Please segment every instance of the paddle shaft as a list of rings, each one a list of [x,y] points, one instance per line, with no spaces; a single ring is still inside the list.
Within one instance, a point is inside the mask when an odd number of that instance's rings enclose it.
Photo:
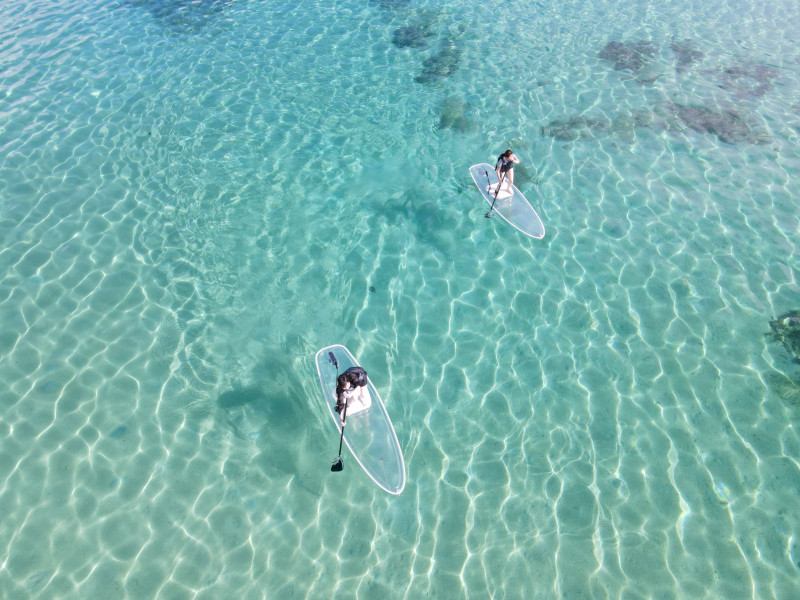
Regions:
[[[504,179],[505,173],[501,172],[499,180],[492,204],[489,212],[489,216],[492,213],[494,205],[498,197],[499,191]],[[487,173],[487,181],[488,179],[488,171]]]
[[[347,401],[345,398],[342,417],[342,426],[340,438],[340,443],[338,455],[331,468],[331,471],[341,471],[343,467],[341,457],[344,430],[346,419]],[[336,380],[338,384],[338,362],[333,352],[329,352],[329,361],[335,366],[337,375],[336,376]],[[337,397],[337,405],[338,403],[338,395]]]
[[[347,399],[345,399],[343,411],[342,416],[342,426],[340,438],[339,455],[338,460],[341,461],[341,457],[343,438],[344,431],[346,423]]]

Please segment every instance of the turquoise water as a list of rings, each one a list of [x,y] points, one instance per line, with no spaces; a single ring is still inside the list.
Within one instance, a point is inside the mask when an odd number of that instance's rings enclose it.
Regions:
[[[800,367],[780,342],[767,336],[772,319],[800,307],[797,199],[800,195],[800,7],[796,2],[502,3],[344,0],[335,2],[11,1],[0,3],[0,552],[0,596],[13,599],[356,598],[796,598],[800,596]],[[379,490],[346,453],[343,473],[329,472],[339,443],[315,382],[314,353],[332,343],[343,343],[361,360],[384,399],[404,453],[409,483],[398,498]],[[486,212],[466,169],[510,147],[523,159],[514,179],[548,227],[544,241],[530,240]]]

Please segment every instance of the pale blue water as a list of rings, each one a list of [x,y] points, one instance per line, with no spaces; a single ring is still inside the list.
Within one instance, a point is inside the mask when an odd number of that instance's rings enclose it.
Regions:
[[[504,3],[343,0],[337,2],[9,0],[0,4],[0,580],[0,597],[13,599],[356,598],[800,598],[800,367],[783,344],[767,336],[772,319],[800,307],[797,199],[800,195],[800,6],[796,2]],[[409,483],[398,498],[379,490],[346,453],[342,474],[328,471],[339,443],[315,383],[314,352],[338,342],[359,356],[385,401],[404,453]],[[510,144],[522,159],[515,182],[543,217],[548,236],[536,242],[492,218],[466,169],[494,158]]]

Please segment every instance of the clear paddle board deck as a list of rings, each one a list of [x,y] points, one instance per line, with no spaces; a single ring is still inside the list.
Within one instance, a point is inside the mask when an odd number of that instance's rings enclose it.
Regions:
[[[370,400],[366,406],[356,401],[348,405],[344,435],[344,441],[353,456],[372,480],[381,488],[391,494],[400,494],[405,486],[406,477],[403,456],[392,423],[377,391],[368,376],[368,388]],[[328,410],[335,423],[337,431],[341,432],[341,424],[338,413],[335,412],[336,400],[336,377],[351,367],[358,366],[358,362],[343,345],[333,345],[317,351],[315,361],[324,400]],[[330,357],[333,356],[338,364],[338,370]]]
[[[539,216],[524,196],[516,187],[504,182],[499,191],[497,191],[498,178],[493,166],[484,163],[474,165],[469,168],[470,173],[476,185],[484,198],[490,206],[494,203],[494,212],[518,230],[526,235],[536,239],[542,239],[545,234],[545,227]],[[497,197],[495,202],[495,192],[497,192]]]

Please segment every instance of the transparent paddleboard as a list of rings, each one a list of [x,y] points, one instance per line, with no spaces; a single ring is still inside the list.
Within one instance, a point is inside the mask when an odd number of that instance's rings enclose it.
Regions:
[[[497,195],[496,202],[494,195],[498,182],[498,178],[494,168],[490,164],[482,163],[471,166],[469,170],[474,182],[490,206],[494,201],[494,208],[492,212],[497,214],[514,227],[526,235],[536,239],[542,239],[545,234],[545,227],[539,216],[521,192],[514,186],[508,186],[505,182]]]
[[[364,367],[368,374],[368,388],[371,402],[368,407],[360,407],[353,415],[348,411],[344,433],[344,441],[353,456],[372,480],[380,487],[391,494],[400,494],[404,488],[406,479],[404,461],[398,441],[390,419],[378,393],[369,377],[369,369]],[[336,400],[336,376],[359,363],[343,345],[334,345],[322,349],[317,352],[315,360],[323,397],[329,413],[333,419],[337,431],[341,433],[341,424],[338,413],[335,412]],[[330,359],[332,353],[338,364],[338,369]]]

